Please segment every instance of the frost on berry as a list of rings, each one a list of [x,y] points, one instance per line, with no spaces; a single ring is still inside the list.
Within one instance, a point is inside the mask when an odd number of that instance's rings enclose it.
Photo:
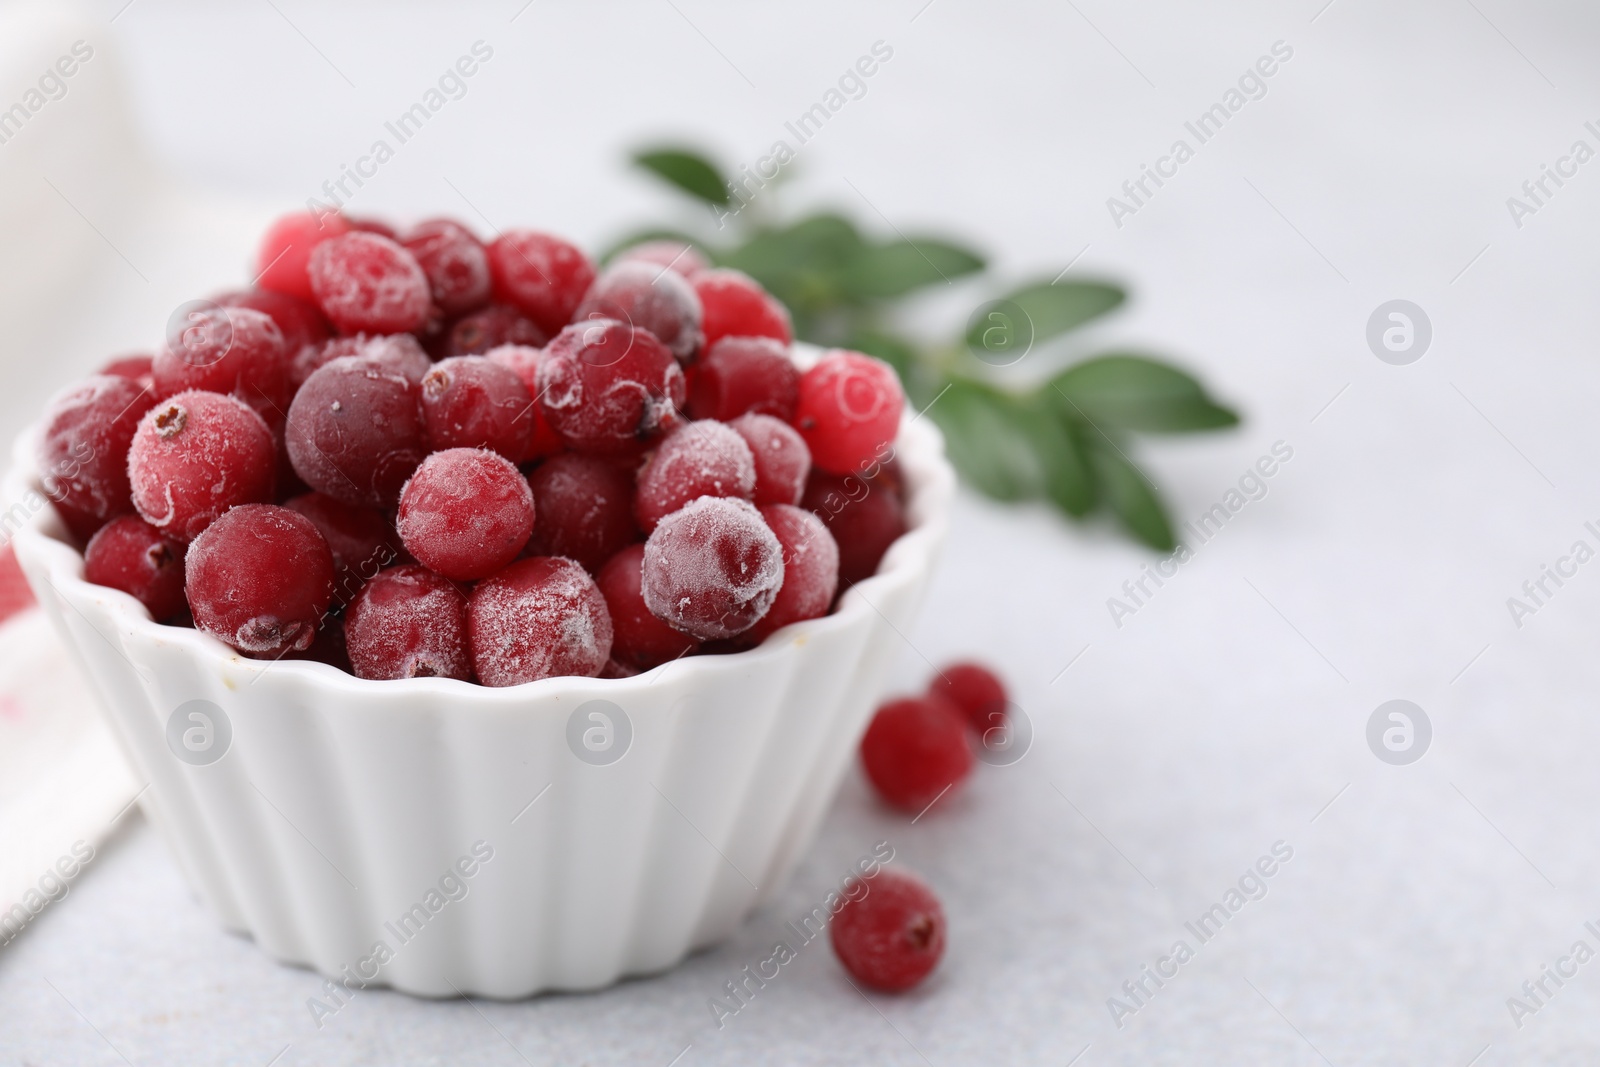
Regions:
[[[687,654],[699,646],[698,640],[671,627],[651,613],[643,600],[642,587],[643,544],[634,544],[622,549],[602,566],[596,576],[596,582],[606,600],[614,628],[612,660],[631,673],[649,669]]]
[[[496,304],[459,318],[445,330],[437,355],[442,358],[450,356],[484,354],[503,345],[519,345],[539,348],[546,344],[554,331],[546,331],[511,305]]]
[[[256,262],[257,284],[265,289],[286,294],[307,301],[314,300],[308,269],[308,262],[314,250],[320,243],[352,231],[350,221],[334,211],[295,213],[281,217],[268,228],[259,247]]]
[[[260,504],[234,507],[210,525],[190,545],[186,563],[186,592],[196,627],[250,656],[273,657],[310,648],[332,598],[334,577],[331,553],[311,520],[286,508]]]
[[[532,457],[537,411],[525,385],[515,372],[497,362],[479,357],[450,357],[435,364],[421,380],[421,403],[430,447],[439,450],[462,447],[490,449],[517,463]]]
[[[420,565],[410,563],[385,570],[365,585],[345,616],[344,629],[348,654],[355,676],[370,679],[441,677],[470,681],[472,674],[467,639],[467,598],[452,582]]]
[[[87,581],[127,593],[141,602],[156,622],[164,621],[182,612],[186,605],[184,594],[184,546],[169,538],[137,516],[126,515],[112,521],[98,531],[90,541],[85,552],[84,576]]]
[[[483,578],[510,563],[522,550],[535,524],[535,500],[526,480],[511,461],[496,453],[481,449],[457,448],[431,454],[417,469],[400,494],[397,529],[404,546],[419,561],[448,578],[463,582]]]
[[[757,473],[751,450],[739,434],[727,425],[709,419],[683,425],[663,440],[638,474],[635,515],[642,530],[652,532],[661,519],[701,496],[753,498]]]
[[[434,304],[447,315],[457,315],[476,310],[486,304],[490,297],[491,281],[487,251],[471,232],[458,223],[447,219],[434,219],[417,224],[404,236],[402,244],[415,257],[428,279]]]
[[[232,395],[250,405],[271,426],[281,425],[292,393],[289,362],[284,337],[273,319],[265,313],[246,307],[226,308],[200,300],[184,307],[170,329],[166,345],[157,353],[152,364],[152,377],[156,395],[162,399],[184,391],[197,389]]]
[[[308,270],[313,291],[322,310],[342,332],[402,333],[422,328],[427,321],[431,302],[428,279],[412,254],[391,239],[369,232],[353,232],[320,243],[311,255]]]
[[[864,878],[862,894],[849,894],[830,927],[830,939],[837,958],[855,980],[871,988],[889,992],[902,992],[920,983],[938,964],[946,947],[947,923],[938,899],[922,881],[911,874],[891,868],[881,868]]]
[[[769,415],[750,413],[735,418],[728,424],[745,442],[750,449],[755,463],[756,482],[753,500],[757,505],[778,504],[799,504],[811,466],[809,450],[798,432],[787,424]]]
[[[627,469],[603,457],[570,452],[557,455],[538,466],[527,478],[536,502],[537,521],[527,550],[530,555],[563,556],[576,560],[592,573],[621,549],[641,537],[633,517],[634,480]]]
[[[154,396],[135,379],[108,375],[95,375],[68,390],[48,407],[36,450],[36,461],[45,491],[57,505],[98,522],[133,510],[127,464],[129,449],[142,417],[154,402]]]
[[[729,269],[713,269],[697,273],[690,282],[702,304],[704,345],[708,350],[723,338],[756,336],[773,338],[786,345],[792,341],[792,327],[788,310],[748,275]]]
[[[793,418],[798,401],[800,372],[791,359],[786,344],[768,337],[726,337],[709,347],[688,373],[688,407],[695,418],[713,418],[727,421],[749,412],[770,415],[787,422]]]
[[[290,375],[293,388],[297,391],[313,373],[337,359],[352,356],[366,357],[418,385],[433,364],[417,339],[409,334],[378,335],[356,334],[332,339],[303,347],[291,363]]]
[[[652,334],[611,320],[590,320],[567,327],[552,341],[538,365],[534,394],[550,423],[570,448],[580,451],[617,455],[637,454],[682,421],[680,410],[684,400],[684,376],[676,360]]]
[[[553,335],[572,320],[573,314],[595,277],[593,266],[579,248],[557,237],[527,229],[513,229],[505,231],[488,249],[494,293],[498,300],[515,306],[549,335]]]
[[[235,397],[204,391],[189,391],[167,398],[149,410],[141,420],[128,454],[128,474],[135,508],[149,524],[178,541],[189,542],[226,511],[239,505],[271,501],[275,489],[276,448],[271,431],[256,412]]]
[[[788,504],[762,506],[759,511],[782,546],[784,569],[783,582],[770,608],[740,640],[757,644],[776,630],[793,623],[826,615],[831,607],[838,584],[839,549],[828,529],[813,513]]]
[[[686,279],[701,271],[709,269],[711,265],[704,255],[692,245],[676,240],[662,239],[642,242],[628,248],[617,254],[614,263],[639,262],[653,265],[658,268],[669,269]]]
[[[288,454],[295,471],[309,487],[349,503],[384,508],[395,506],[402,486],[427,454],[426,437],[415,383],[384,360],[366,356],[338,358],[314,372],[297,393],[289,410],[285,431]]]
[[[555,676],[597,676],[607,663],[613,640],[613,627],[605,601],[589,574],[573,560],[554,557],[534,557],[520,560],[477,584],[469,599],[469,641],[475,672],[484,685],[508,686]]]
[[[663,519],[646,543],[642,572],[643,598],[652,613],[675,628],[702,640],[728,639],[747,630],[769,610],[785,578],[782,546],[754,506],[741,499],[701,497]]]
[[[573,316],[580,321],[591,318],[614,319],[650,332],[682,363],[688,363],[699,349],[701,341],[701,309],[699,299],[687,281],[674,271],[637,261],[617,263],[601,274],[589,289]]]

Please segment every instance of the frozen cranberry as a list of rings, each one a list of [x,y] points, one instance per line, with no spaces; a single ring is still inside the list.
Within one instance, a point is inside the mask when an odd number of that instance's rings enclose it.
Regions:
[[[833,601],[838,581],[839,550],[827,528],[813,513],[788,504],[761,506],[760,512],[782,547],[784,568],[783,582],[770,608],[739,640],[751,644],[758,643],[788,624],[827,615]]]
[[[652,334],[613,321],[591,320],[565,328],[545,351],[537,369],[535,394],[549,422],[568,446],[580,451],[621,455],[636,454],[681,422],[680,409],[684,399],[684,374],[673,357]]]
[[[671,239],[661,239],[642,242],[632,246],[617,254],[614,262],[640,262],[672,270],[686,279],[701,271],[709,269],[711,265],[704,255],[691,244]]]
[[[344,357],[325,365],[310,376],[295,397],[287,415],[286,444],[295,471],[312,488],[349,503],[386,508],[395,505],[401,488],[428,452],[415,384],[380,358]]]
[[[596,582],[607,603],[614,630],[611,658],[632,671],[647,670],[685,655],[697,647],[699,640],[672,628],[652,614],[644,602],[642,591],[642,568],[645,545],[635,544],[623,549],[605,563],[596,576]]]
[[[443,677],[469,681],[472,677],[467,638],[467,598],[452,582],[420,565],[406,564],[383,571],[364,586],[347,613],[344,623],[347,651],[356,677],[381,680],[423,677]]]
[[[885,802],[911,812],[921,812],[947,789],[953,789],[966,779],[975,760],[968,742],[966,720],[959,710],[939,696],[892,700],[878,709],[861,742],[861,754],[866,775]]]
[[[400,496],[397,529],[404,546],[418,560],[445,577],[460,581],[480,579],[498,570],[516,558],[526,544],[535,522],[535,500],[528,484],[514,464],[501,455],[482,449],[455,448],[431,454],[417,469]]]
[[[533,428],[526,458],[532,459],[555,455],[564,451],[565,447],[560,436],[550,424],[541,404],[537,403],[537,367],[543,356],[543,349],[517,344],[507,344],[492,349],[485,355],[488,360],[512,371],[522,383],[532,402],[526,417],[531,421]]]
[[[690,282],[701,302],[703,313],[704,347],[708,350],[724,337],[734,336],[747,337],[754,336],[774,338],[786,345],[792,341],[792,327],[788,311],[753,279],[739,271],[727,269],[713,269],[696,273]]]
[[[90,541],[86,550],[84,576],[91,583],[117,589],[130,595],[142,603],[155,621],[161,622],[183,611],[186,606],[184,590],[184,547],[138,517],[129,515],[114,520],[99,530]]]
[[[132,511],[127,464],[128,452],[141,418],[154,402],[154,396],[133,379],[96,374],[60,396],[47,410],[35,457],[45,491],[59,507],[99,521]]]
[[[152,373],[156,396],[163,398],[192,389],[232,395],[250,405],[270,425],[281,425],[292,391],[284,339],[274,320],[264,313],[248,308],[226,308],[214,305],[190,311],[181,329],[175,329],[153,360]]]
[[[420,329],[429,320],[430,294],[428,279],[412,254],[390,239],[372,233],[358,232],[336,237],[317,246],[308,265],[311,281],[319,306],[341,332],[401,333]]]
[[[962,662],[944,666],[930,684],[930,694],[938,695],[960,710],[967,719],[970,727],[981,735],[990,730],[1004,725],[1007,702],[1007,694],[1003,684],[993,672],[980,664],[969,662]]]
[[[359,334],[335,338],[302,348],[291,366],[291,379],[296,390],[316,371],[336,359],[348,356],[360,356],[372,359],[387,368],[401,374],[414,384],[419,384],[433,364],[415,337],[410,334],[376,335]]]
[[[335,604],[349,604],[363,584],[384,568],[398,561],[402,555],[399,539],[383,512],[375,508],[350,504],[318,492],[309,492],[289,498],[283,506],[309,518],[321,533],[331,552],[335,570]]]
[[[635,500],[635,516],[642,530],[648,533],[654,530],[661,519],[701,496],[753,498],[757,470],[750,449],[741,436],[725,424],[710,419],[687,424],[666,437],[639,472]]]
[[[642,595],[652,613],[678,630],[703,640],[726,639],[747,630],[768,611],[785,577],[782,547],[755,507],[742,499],[701,497],[663,519],[646,543],[642,572]]]
[[[430,447],[436,450],[455,448],[488,448],[518,464],[531,457],[535,409],[526,387],[516,373],[501,364],[482,357],[451,357],[434,365],[421,381],[421,404]]]
[[[801,506],[816,513],[829,528],[840,550],[840,583],[847,587],[875,574],[883,556],[893,542],[905,533],[907,528],[898,495],[883,478],[869,479],[856,475],[840,477],[813,470],[808,479]]]
[[[688,372],[688,407],[694,417],[727,421],[749,412],[771,415],[788,422],[792,419],[797,406],[800,374],[783,343],[768,337],[726,337],[711,346]]]
[[[891,868],[882,868],[866,878],[864,895],[848,896],[830,926],[830,939],[837,958],[854,979],[866,986],[888,992],[902,992],[915,986],[934,970],[943,955],[946,939],[946,920],[937,897],[919,878]]]
[[[651,332],[682,363],[688,363],[699,349],[701,338],[701,307],[692,287],[677,273],[645,263],[624,261],[603,272],[589,289],[573,316],[579,321],[592,318],[614,319]]]
[[[287,508],[249,503],[227,511],[195,539],[187,554],[186,592],[196,627],[247,655],[267,658],[310,647],[333,595],[333,563],[329,549],[311,520]]]
[[[323,663],[349,674],[355,674],[349,659],[343,625],[325,616],[310,646],[303,650],[289,650],[283,658],[293,660],[305,660]]]
[[[219,306],[229,308],[247,308],[267,314],[274,321],[283,337],[287,355],[291,362],[304,346],[320,343],[330,335],[330,328],[318,307],[309,301],[267,289],[254,289],[222,293],[212,299]]]
[[[167,398],[152,408],[141,420],[127,457],[133,504],[143,518],[167,536],[188,543],[232,507],[273,500],[276,454],[273,435],[259,415],[235,397],[204,391],[189,391]]]
[[[353,230],[380,235],[389,239],[398,241],[399,237],[397,231],[385,221],[369,217],[349,217],[349,221]]]
[[[535,498],[538,520],[527,548],[530,555],[562,556],[574,559],[592,573],[625,546],[640,538],[632,513],[634,482],[627,470],[604,458],[578,453],[563,453],[544,462],[527,478]]]
[[[134,354],[115,358],[107,362],[98,373],[103,375],[126,378],[147,386],[149,384],[145,380],[151,377],[153,357],[142,354]]]
[[[434,219],[417,224],[405,236],[402,243],[414,256],[428,278],[434,303],[447,315],[457,315],[476,310],[487,303],[491,292],[491,281],[487,250],[467,228],[452,220]]]
[[[904,402],[897,376],[891,367],[879,360],[855,352],[832,350],[801,377],[798,407],[793,421],[810,447],[813,462],[819,469],[840,475],[863,469],[883,458],[896,435]]]
[[[503,345],[515,345],[539,348],[547,343],[551,334],[523,315],[514,306],[498,304],[461,317],[449,327],[436,354],[441,358],[459,355],[484,354]]]
[[[776,504],[798,504],[801,500],[811,464],[809,451],[800,435],[788,424],[768,415],[752,413],[740,416],[727,424],[745,441],[751,451],[755,462],[756,482],[753,500],[757,505]]]
[[[555,676],[595,676],[606,666],[613,639],[613,628],[605,600],[587,572],[573,560],[554,557],[536,557],[520,560],[478,584],[470,596],[468,612],[469,641],[475,673],[483,685],[508,686]]]
[[[550,336],[572,321],[574,311],[594,280],[595,272],[590,262],[578,248],[554,236],[526,229],[514,229],[503,232],[488,249],[495,296],[502,302],[513,304]]]
[[[308,273],[308,264],[313,251],[321,242],[350,232],[352,228],[348,220],[334,212],[304,212],[283,216],[274,222],[263,237],[256,259],[257,283],[261,288],[287,294],[308,302],[315,299]]]

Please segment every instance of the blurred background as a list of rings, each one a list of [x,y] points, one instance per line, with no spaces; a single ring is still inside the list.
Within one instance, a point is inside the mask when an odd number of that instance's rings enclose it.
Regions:
[[[153,346],[179,302],[243,283],[262,226],[338,181],[382,138],[398,148],[343,200],[349,213],[544,227],[595,251],[646,225],[717,231],[715,215],[628,164],[634,150],[668,142],[694,145],[735,175],[786,141],[795,155],[753,211],[842,210],[875,239],[937,233],[983,254],[988,271],[920,289],[892,318],[912,338],[958,337],[979,302],[1028,280],[1111,280],[1128,289],[1127,304],[1008,368],[998,381],[1025,386],[1078,357],[1125,348],[1154,352],[1195,374],[1244,420],[1230,431],[1135,442],[1192,556],[1160,585],[1139,580],[1164,557],[1100,521],[1072,525],[1043,503],[1002,504],[967,493],[921,625],[907,635],[896,685],[920,689],[936,662],[973,654],[1002,666],[1035,729],[1030,751],[914,826],[880,807],[854,774],[795,883],[730,945],[603,994],[510,1004],[433,1004],[373,991],[320,1030],[303,1006],[321,980],[278,966],[212,924],[137,814],[102,827],[101,854],[64,901],[0,954],[0,1059],[20,1063],[694,1062],[1484,1064],[1591,1062],[1600,1043],[1600,972],[1547,984],[1532,1015],[1507,1005],[1581,939],[1600,952],[1600,779],[1593,771],[1600,565],[1523,592],[1579,540],[1600,549],[1600,481],[1594,460],[1596,223],[1600,218],[1600,10],[1588,5],[1471,0],[976,5],[964,0],[777,6],[677,0],[382,5],[116,0],[0,9],[0,436],[14,438],[54,392],[113,355]],[[942,893],[953,931],[942,970],[911,996],[863,1001],[817,949],[720,1030],[705,1003],[874,842],[888,839]],[[1108,1006],[1277,841],[1294,849],[1269,889],[1128,1018]],[[1368,718],[1389,699],[1412,700],[1432,723],[1424,757],[1396,767],[1368,746]],[[478,43],[493,54],[403,145],[387,129]],[[1431,339],[1401,362],[1368,341],[1374,314],[1395,299],[1420,308]],[[3,117],[80,40],[93,55],[13,132]],[[868,54],[878,69],[802,143],[790,128]],[[1263,495],[1235,509],[1226,498],[1264,455],[1279,461]],[[1181,530],[1221,502],[1230,516],[1213,537]]]

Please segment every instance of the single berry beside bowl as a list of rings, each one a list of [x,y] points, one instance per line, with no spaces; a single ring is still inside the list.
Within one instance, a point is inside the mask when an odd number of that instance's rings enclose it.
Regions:
[[[837,958],[855,980],[870,988],[887,992],[903,992],[919,984],[936,968],[946,948],[947,924],[941,905],[932,890],[917,876],[891,868],[883,868],[863,880],[865,895],[846,897],[830,928],[830,939]]]
[[[973,769],[974,758],[967,735],[966,721],[961,712],[940,697],[900,698],[880,706],[860,743],[863,767],[870,782],[886,802],[910,813],[919,813],[962,784]]]

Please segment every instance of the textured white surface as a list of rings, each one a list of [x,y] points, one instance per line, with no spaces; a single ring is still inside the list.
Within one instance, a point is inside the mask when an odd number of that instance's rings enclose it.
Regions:
[[[1251,417],[1237,434],[1141,447],[1185,518],[1208,510],[1277,439],[1296,451],[1255,501],[1118,630],[1104,604],[1148,557],[1119,541],[1034,513],[964,501],[927,610],[902,649],[899,682],[920,687],[934,659],[979,652],[1004,666],[1038,729],[1033,751],[1013,769],[982,769],[967,795],[914,825],[875,806],[853,775],[791,888],[723,949],[599,995],[473,1006],[367,993],[317,1032],[303,1004],[319,983],[216,931],[151,833],[136,829],[0,959],[0,1047],[16,1061],[121,1063],[204,1063],[279,1064],[590,1063],[696,1063],[1048,1063],[1111,1064],[1589,1064],[1600,1047],[1600,975],[1591,962],[1518,1031],[1505,1002],[1600,920],[1600,777],[1594,773],[1600,573],[1591,562],[1518,630],[1505,602],[1600,519],[1593,427],[1600,171],[1590,162],[1517,230],[1504,201],[1583,136],[1600,98],[1600,14],[1574,3],[1109,4],[1004,9],[965,4],[809,5],[785,16],[714,3],[632,3],[607,16],[540,0],[507,25],[520,4],[395,13],[277,5],[356,85],[353,89],[268,5],[220,12],[140,0],[120,17],[146,129],[187,176],[289,202],[311,194],[479,36],[495,41],[496,60],[354,203],[361,210],[457,208],[446,177],[495,221],[560,217],[586,243],[658,213],[659,197],[609,163],[636,139],[669,130],[703,134],[729,158],[753,160],[877,38],[893,42],[895,57],[801,154],[795,200],[830,200],[905,229],[941,225],[982,237],[1004,275],[1055,274],[1089,245],[1071,273],[1111,272],[1136,282],[1136,300],[1085,343],[1127,342],[1185,358]],[[816,944],[719,1032],[705,1004],[880,838],[935,883],[952,918],[951,954],[933,982],[910,997],[863,1002]],[[159,327],[167,308],[236,265],[246,224],[125,240],[130,257],[188,243],[187,279],[150,268],[161,302],[101,247],[98,314],[72,324],[49,363],[9,351],[14,420],[54,382]],[[1262,902],[1249,905],[1119,1032],[1105,1005],[1280,838],[1296,849]],[[1280,38],[1296,50],[1269,86],[1119,231],[1104,204]],[[1436,727],[1432,752],[1410,768],[1378,763],[1362,736],[1373,708],[1395,696],[1423,705]],[[1373,308],[1394,297],[1417,301],[1433,319],[1434,348],[1409,368],[1380,364],[1362,336]],[[959,321],[975,299],[932,300],[926,322]],[[602,41],[606,77],[589,74]]]

